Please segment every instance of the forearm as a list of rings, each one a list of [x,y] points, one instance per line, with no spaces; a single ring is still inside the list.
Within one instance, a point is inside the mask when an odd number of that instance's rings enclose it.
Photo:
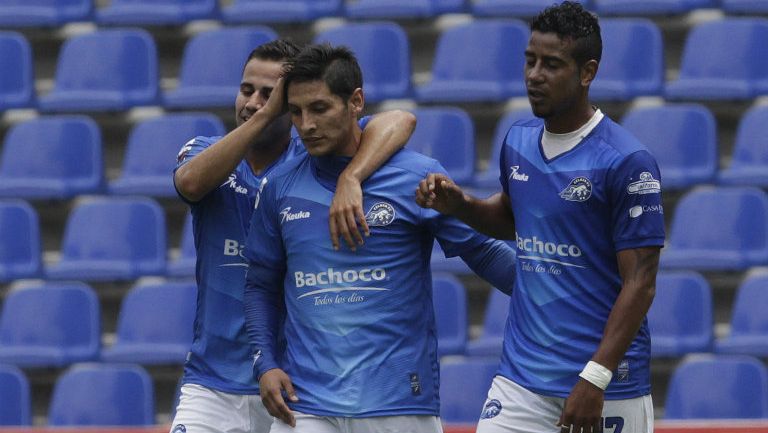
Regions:
[[[592,360],[614,372],[635,337],[652,303],[655,293],[655,279],[658,268],[659,248],[639,248],[622,251],[618,253],[620,272],[622,276],[622,289],[609,315],[601,342]]]
[[[262,112],[256,112],[250,119],[196,156],[177,170],[175,174],[175,184],[180,193],[188,200],[195,202],[201,199],[212,190],[225,182],[230,174],[245,157],[251,145],[263,130],[271,123],[272,119],[269,115]]]
[[[502,241],[489,239],[471,251],[461,254],[461,257],[470,268],[478,275],[490,283],[496,288],[505,293],[511,295],[514,285],[515,277],[515,264],[516,256],[514,250],[508,245]]]
[[[465,194],[464,205],[458,207],[453,214],[456,217],[477,231],[493,238],[505,240],[515,240],[515,233],[514,218],[509,205],[509,198],[503,193],[498,193],[485,199],[479,199]]]
[[[415,128],[416,120],[414,114],[403,111],[395,110],[375,115],[368,123],[363,130],[359,149],[345,170],[341,174],[341,178],[351,178],[361,183],[380,167],[393,155],[405,146]]]
[[[275,274],[268,272],[252,264],[247,274],[244,298],[245,324],[250,344],[258,356],[254,363],[255,371],[257,377],[269,370],[278,367],[276,352],[277,340],[277,333],[280,328],[280,322],[284,310],[282,298],[282,291],[274,288],[282,286],[282,282]]]

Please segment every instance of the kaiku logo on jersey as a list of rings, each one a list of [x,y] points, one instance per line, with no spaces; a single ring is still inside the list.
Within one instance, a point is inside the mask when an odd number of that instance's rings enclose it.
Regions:
[[[502,411],[502,406],[499,400],[495,399],[492,399],[487,402],[482,411],[480,418],[483,419],[490,419],[495,417]]]
[[[659,181],[654,179],[652,174],[649,172],[643,172],[639,175],[640,179],[641,180],[630,183],[627,187],[627,192],[630,194],[657,194],[661,192],[661,186]]]
[[[580,176],[572,180],[568,186],[564,190],[560,192],[559,196],[568,201],[584,202],[590,198],[592,193],[592,184],[588,178]]]
[[[291,207],[287,207],[280,212],[281,220],[281,224],[287,221],[288,222],[301,219],[306,219],[311,217],[311,213],[308,211],[300,211],[291,213]]]
[[[236,173],[231,173],[227,181],[220,186],[224,187],[228,187],[227,186],[231,189],[235,190],[236,193],[243,194],[248,194],[247,188],[242,187],[237,184],[237,177]]]
[[[366,215],[366,223],[370,226],[386,226],[390,224],[394,221],[396,214],[393,206],[385,202],[378,202],[372,206]]]
[[[514,180],[526,182],[530,179],[528,175],[523,173],[519,173],[519,166],[511,166],[510,169],[510,174],[508,178],[508,180]]]

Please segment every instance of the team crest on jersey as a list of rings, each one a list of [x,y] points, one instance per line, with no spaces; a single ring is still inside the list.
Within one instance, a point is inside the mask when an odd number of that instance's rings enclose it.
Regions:
[[[574,178],[564,190],[560,192],[559,196],[568,201],[584,202],[590,198],[592,193],[592,184],[588,178],[581,176],[580,177]]]
[[[186,429],[185,425],[181,424],[176,424],[178,425],[175,425],[172,431],[172,433],[186,433],[187,430]]]
[[[630,194],[657,194],[661,192],[661,188],[660,181],[656,180],[650,172],[642,172],[639,176],[639,180],[631,183],[627,187],[627,192]]]
[[[483,419],[490,419],[495,417],[502,411],[502,406],[498,399],[492,399],[487,402],[482,411],[480,418]]]
[[[378,202],[372,206],[366,215],[366,223],[370,226],[386,226],[390,224],[394,221],[396,214],[393,206],[385,202]]]

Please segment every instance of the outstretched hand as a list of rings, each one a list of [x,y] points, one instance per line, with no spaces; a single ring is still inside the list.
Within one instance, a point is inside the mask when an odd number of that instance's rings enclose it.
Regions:
[[[452,181],[447,175],[438,173],[430,173],[420,182],[416,192],[416,203],[423,208],[430,208],[444,214],[451,215],[455,214],[459,207],[468,200],[461,188]]]
[[[266,371],[261,377],[259,381],[261,399],[269,414],[281,420],[292,427],[295,427],[295,418],[290,409],[285,402],[283,395],[283,390],[290,401],[295,402],[299,400],[295,393],[291,380],[287,374],[281,369],[277,368]]]
[[[364,242],[360,228],[365,236],[370,236],[370,230],[363,211],[362,191],[360,183],[354,177],[341,175],[338,180],[335,194],[330,207],[329,226],[332,244],[335,250],[339,250],[340,238],[344,240],[352,251],[356,250],[357,246],[362,246]]]

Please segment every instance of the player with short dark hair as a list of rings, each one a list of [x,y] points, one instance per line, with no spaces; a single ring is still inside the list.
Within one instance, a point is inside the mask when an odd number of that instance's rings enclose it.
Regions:
[[[589,86],[597,74],[602,46],[598,19],[577,3],[566,1],[543,11],[531,24],[532,33],[525,53],[525,78],[529,101],[537,119],[519,121],[508,130],[500,156],[500,180],[503,192],[482,200],[467,195],[443,174],[429,175],[421,182],[416,194],[419,205],[455,216],[487,235],[517,241],[517,275],[506,327],[501,366],[493,382],[477,429],[479,433],[515,432],[546,433],[618,431],[641,433],[653,432],[653,411],[649,381],[650,337],[645,317],[654,296],[659,253],[665,238],[659,169],[654,158],[640,142],[589,103]]]
[[[435,238],[448,256],[460,256],[472,269],[502,290],[510,291],[514,280],[514,251],[507,244],[481,235],[457,220],[417,206],[412,199],[413,189],[428,172],[446,172],[437,161],[406,149],[400,151],[368,178],[363,199],[371,235],[358,251],[332,251],[315,227],[323,225],[338,176],[358,153],[361,133],[357,118],[365,106],[359,67],[353,53],[342,47],[319,45],[305,47],[290,64],[285,76],[288,110],[308,153],[289,162],[268,176],[257,203],[244,253],[249,261],[245,298],[247,331],[257,354],[255,369],[258,373],[265,407],[278,419],[270,431],[306,433],[442,432],[439,416],[439,369],[432,295],[430,258]],[[285,309],[285,350],[278,349],[276,328]]]

